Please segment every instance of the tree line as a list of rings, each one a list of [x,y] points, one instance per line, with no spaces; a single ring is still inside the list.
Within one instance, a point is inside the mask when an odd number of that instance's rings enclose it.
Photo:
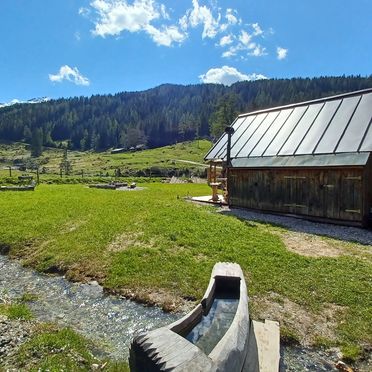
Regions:
[[[43,146],[67,146],[71,149],[80,150],[102,150],[114,147],[130,147],[143,144],[150,148],[157,147],[197,138],[218,137],[225,126],[232,122],[236,114],[274,106],[293,103],[356,90],[372,87],[372,77],[351,76],[333,77],[275,79],[236,83],[229,87],[217,84],[204,84],[184,86],[167,84],[141,92],[125,92],[112,95],[94,95],[90,97],[79,97],[58,99],[36,104],[19,104],[0,108],[0,139],[12,141],[24,141],[31,144],[34,156],[39,156]]]

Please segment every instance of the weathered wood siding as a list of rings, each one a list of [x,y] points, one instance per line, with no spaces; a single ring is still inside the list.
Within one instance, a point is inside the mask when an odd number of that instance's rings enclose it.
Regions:
[[[363,199],[364,205],[364,218],[366,225],[368,222],[372,227],[372,156],[370,156],[367,164],[364,170],[363,183],[363,193],[365,196],[364,201]]]
[[[283,213],[295,214],[335,220],[350,221],[354,223],[362,223],[367,210],[366,203],[370,205],[372,199],[370,186],[366,186],[366,181],[370,185],[363,167],[352,167],[348,168],[310,168],[295,169],[291,168],[273,169],[229,169],[228,186],[230,205]]]

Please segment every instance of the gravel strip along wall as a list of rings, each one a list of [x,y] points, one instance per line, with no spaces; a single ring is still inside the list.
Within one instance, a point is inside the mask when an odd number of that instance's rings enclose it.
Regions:
[[[299,218],[262,213],[243,209],[223,207],[218,210],[221,214],[229,215],[233,215],[239,218],[250,220],[276,224],[297,232],[319,235],[342,240],[359,243],[365,245],[372,245],[372,230],[362,229],[361,228],[313,222]]]

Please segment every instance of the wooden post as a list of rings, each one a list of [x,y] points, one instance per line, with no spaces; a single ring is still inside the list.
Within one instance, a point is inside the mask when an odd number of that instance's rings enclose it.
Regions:
[[[84,178],[84,170],[82,168],[81,173],[82,178]]]
[[[9,177],[12,177],[12,168],[13,167],[9,166]]]
[[[36,170],[37,180],[37,184],[41,183],[40,182],[39,177],[39,170],[38,166]]]
[[[62,179],[62,168],[60,168],[60,176]]]

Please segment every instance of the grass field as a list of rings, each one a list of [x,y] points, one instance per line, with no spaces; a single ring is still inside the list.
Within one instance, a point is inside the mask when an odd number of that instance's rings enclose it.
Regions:
[[[11,302],[7,296],[0,298],[0,316],[2,316],[1,322],[7,325],[8,330],[13,328],[22,329],[24,338],[20,344],[20,347],[15,347],[14,352],[2,354],[0,360],[0,372],[12,370],[33,371],[91,371],[95,369],[104,369],[109,372],[129,372],[129,367],[126,361],[114,361],[102,357],[104,353],[98,343],[94,343],[67,327],[61,327],[55,324],[49,323],[42,323],[35,320],[31,311],[27,303],[34,300],[35,296],[29,293],[25,293],[22,297],[15,299]],[[9,339],[9,333],[2,340],[6,346]]]
[[[151,171],[155,175],[165,171],[182,174],[186,171],[193,173],[199,173],[204,169],[198,165],[187,162],[203,162],[203,157],[207,153],[211,146],[211,142],[204,140],[197,140],[197,141],[181,143],[175,145],[159,148],[135,152],[131,152],[116,154],[111,154],[110,151],[100,152],[88,152],[68,151],[68,158],[72,166],[71,176],[80,176],[84,172],[85,177],[90,176],[108,175],[113,176],[115,171],[119,168],[124,175],[141,175],[141,173],[149,175]],[[46,148],[41,157],[31,160],[39,164],[40,170],[44,170],[45,174],[40,176],[42,179],[52,175],[57,175],[61,172],[59,167],[63,157],[64,152],[62,149],[50,148]],[[14,143],[10,144],[0,144],[0,168],[13,164],[14,159],[24,162],[30,161],[30,152],[25,144],[21,143]],[[9,173],[8,169],[0,169],[0,177],[8,177]],[[17,176],[23,172],[12,171],[12,175]]]
[[[247,280],[254,316],[259,317],[264,313],[259,298],[270,298],[271,303],[280,306],[288,300],[306,314],[312,314],[315,324],[307,331],[312,333],[314,343],[326,345],[341,345],[346,355],[357,357],[366,345],[372,344],[372,331],[371,327],[372,309],[371,281],[372,265],[370,254],[315,258],[302,256],[288,250],[277,233],[278,227],[244,221],[217,213],[212,207],[195,205],[182,199],[186,195],[207,195],[210,191],[206,185],[184,184],[177,185],[146,184],[143,191],[131,192],[89,189],[81,185],[40,185],[35,192],[19,193],[1,193],[0,198],[0,250],[22,258],[25,263],[45,272],[66,272],[69,277],[78,280],[94,277],[107,288],[142,301],[159,304],[169,309],[178,308],[188,300],[200,299],[208,283],[212,266],[218,261],[233,261],[241,264]],[[283,336],[302,340],[298,329],[302,323],[300,317],[297,322],[286,324],[285,319],[281,325]],[[328,320],[334,325],[334,335],[324,335],[316,329]],[[329,314],[329,308],[336,309]]]

